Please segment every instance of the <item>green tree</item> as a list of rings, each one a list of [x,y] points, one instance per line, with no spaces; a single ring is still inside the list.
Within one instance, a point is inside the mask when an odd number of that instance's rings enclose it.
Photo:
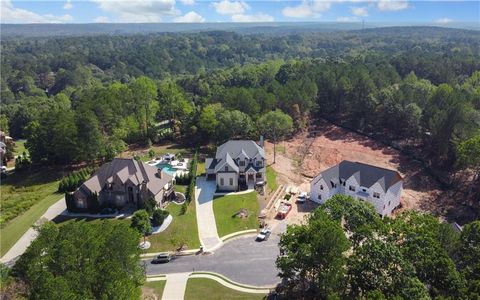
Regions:
[[[132,92],[133,97],[132,102],[132,106],[139,125],[142,130],[142,136],[145,142],[148,136],[149,132],[149,126],[154,120],[154,118],[158,111],[158,102],[156,101],[157,95],[157,88],[153,80],[145,76],[141,76],[130,84],[129,87]]]
[[[293,122],[291,117],[281,111],[282,110],[277,109],[268,113],[264,115],[258,120],[258,124],[259,130],[262,133],[268,138],[272,139],[274,144],[274,164],[276,157],[276,151],[275,146],[278,140],[284,138],[292,132],[293,128]]]
[[[234,138],[241,138],[246,139],[250,138],[254,129],[254,125],[252,120],[248,115],[237,110],[229,111],[231,110],[224,110],[218,117],[218,127],[217,131],[218,135],[221,140],[226,140]]]
[[[217,134],[216,135],[216,131],[218,124],[218,117],[219,113],[223,110],[221,104],[209,104],[204,107],[201,112],[199,118],[198,122],[198,126],[202,132],[204,137],[208,139],[212,137],[216,138]]]
[[[345,252],[350,248],[350,244],[343,231],[339,222],[333,220],[326,214],[322,212],[318,212],[308,219],[308,223],[303,226],[289,226],[286,232],[282,236],[279,244],[280,250],[280,255],[277,259],[276,264],[280,271],[280,276],[286,283],[284,293],[287,298],[318,298],[325,299],[332,296],[341,297],[346,286],[344,269],[346,262]]]
[[[150,220],[149,213],[145,210],[144,209],[136,211],[132,217],[131,227],[136,229],[137,231],[143,235],[145,242],[145,239],[146,235],[150,234],[152,230],[152,226]]]
[[[100,223],[81,222],[71,222],[59,227],[52,223],[48,222],[38,228],[38,236],[16,263],[12,271],[13,276],[27,284],[28,288],[28,298],[33,299],[134,299],[140,297],[140,288],[144,280],[144,270],[138,262],[140,258],[140,250],[138,246],[139,234],[124,223],[104,221]]]

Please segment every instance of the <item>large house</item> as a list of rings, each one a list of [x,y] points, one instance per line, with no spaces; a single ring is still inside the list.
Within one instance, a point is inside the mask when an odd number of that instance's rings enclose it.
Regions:
[[[75,206],[79,209],[88,209],[88,197],[92,194],[97,194],[101,205],[106,205],[121,208],[127,205],[131,205],[135,207],[141,207],[147,198],[154,197],[159,206],[163,206],[165,200],[174,195],[173,187],[174,183],[173,177],[154,166],[150,166],[142,162],[131,159],[116,158],[111,162],[107,163],[100,167],[97,172],[77,189],[74,194],[74,200]]]
[[[207,179],[216,179],[217,190],[224,191],[236,191],[243,185],[252,185],[265,181],[265,173],[266,169],[265,164],[266,161],[264,148],[258,145],[255,141],[249,140],[230,140],[217,148],[215,158],[206,158],[206,171]]]
[[[370,202],[382,217],[391,215],[392,211],[400,205],[400,198],[403,187],[402,184],[403,179],[397,171],[382,168],[358,162],[342,161],[341,163],[330,168],[320,173],[311,183],[311,187],[310,196],[312,201],[323,203],[335,194],[342,194],[351,196],[357,199]]]

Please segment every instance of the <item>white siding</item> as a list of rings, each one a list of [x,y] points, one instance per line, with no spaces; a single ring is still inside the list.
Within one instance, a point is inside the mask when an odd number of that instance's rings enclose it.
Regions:
[[[237,190],[238,188],[238,175],[235,173],[217,173],[216,179],[217,187],[218,190],[233,191]],[[230,179],[232,179],[233,183],[234,184],[230,185]],[[223,186],[221,183],[223,178]]]
[[[394,185],[389,188],[385,196],[385,214],[383,215],[391,215],[393,209],[400,205],[400,203],[401,193],[403,189],[403,185],[401,181]]]

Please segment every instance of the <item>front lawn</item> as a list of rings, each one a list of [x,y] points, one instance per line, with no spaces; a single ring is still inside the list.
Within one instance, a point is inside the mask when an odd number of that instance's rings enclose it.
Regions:
[[[230,289],[211,279],[203,278],[188,278],[184,299],[187,300],[230,300],[234,299],[239,300],[256,300],[265,299],[266,295],[262,294],[257,294],[241,292],[234,290]]]
[[[63,194],[56,193],[61,175],[57,172],[49,170],[44,170],[31,173],[25,172],[15,172],[2,181],[0,188],[0,201],[2,212],[0,219],[1,232],[0,239],[0,250],[2,257],[15,243],[46,211],[53,204],[63,197]]]
[[[277,179],[277,175],[275,171],[271,166],[267,166],[266,172],[267,182],[267,186],[270,192],[275,192],[278,187]]]
[[[163,292],[166,284],[166,280],[161,280],[159,281],[145,282],[145,283],[142,289],[142,299],[162,299]]]
[[[250,229],[256,229],[258,226],[259,205],[257,201],[257,196],[256,192],[250,192],[250,193],[238,195],[229,195],[213,199],[213,206],[218,233],[220,237],[227,235],[234,232]],[[248,210],[248,217],[243,219],[234,215],[243,208]]]
[[[200,240],[199,242],[195,207],[195,203],[193,200],[189,205],[186,213],[182,215],[181,212],[181,205],[177,205],[172,203],[167,206],[166,210],[169,211],[173,218],[172,222],[166,230],[158,234],[152,235],[147,238],[152,244],[148,252],[172,251],[177,249],[180,245],[185,244],[187,245],[188,249],[196,249],[200,247]]]

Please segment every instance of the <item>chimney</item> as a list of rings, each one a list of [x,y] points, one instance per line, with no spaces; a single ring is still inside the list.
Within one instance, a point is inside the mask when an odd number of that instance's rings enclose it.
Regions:
[[[263,135],[260,135],[259,146],[262,148],[264,148],[264,139]]]
[[[160,167],[158,170],[158,174],[159,178],[162,178],[162,171]]]

